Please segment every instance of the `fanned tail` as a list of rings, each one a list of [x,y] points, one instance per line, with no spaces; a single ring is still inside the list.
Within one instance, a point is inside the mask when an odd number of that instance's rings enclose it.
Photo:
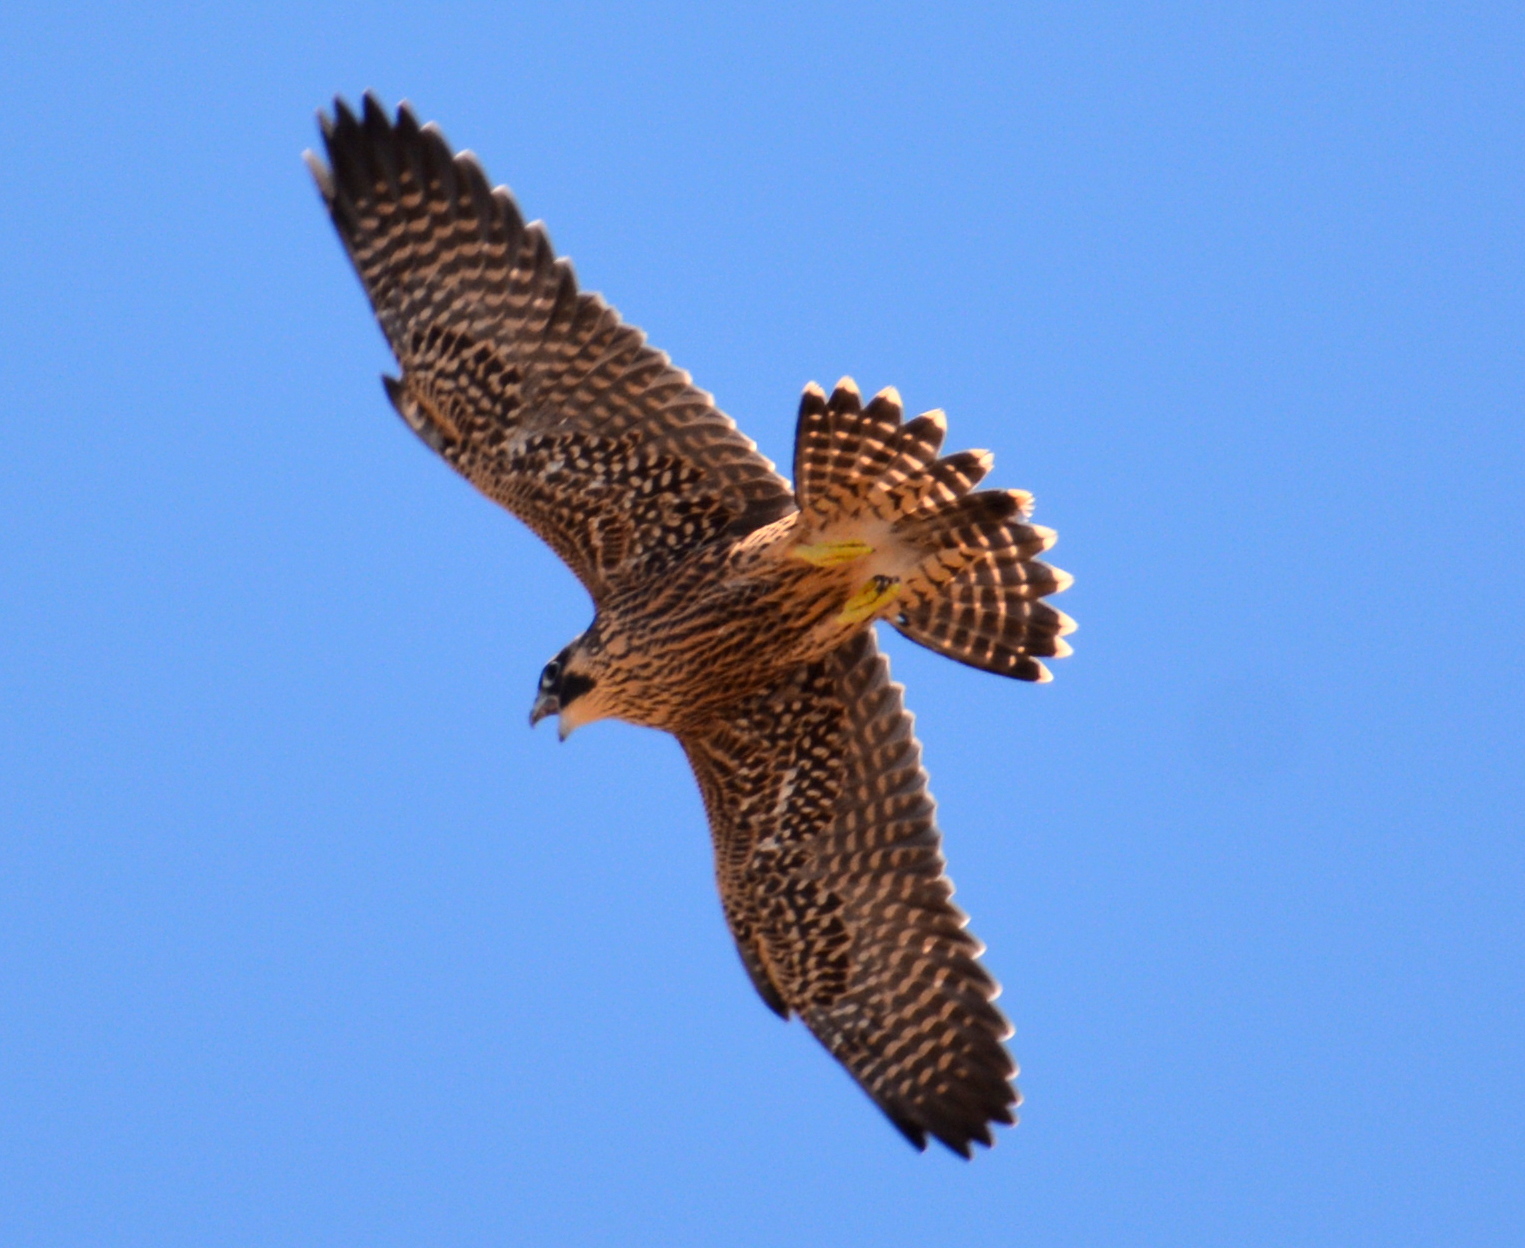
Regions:
[[[920,597],[889,617],[893,626],[907,638],[967,665],[1014,678],[1045,683],[1053,678],[1040,658],[1068,656],[1072,649],[1064,637],[1075,629],[1074,620],[1040,599],[1067,587],[1073,579],[1066,573],[1036,559],[1022,558],[1020,546],[982,555],[934,592]]]
[[[849,377],[841,379],[829,400],[820,386],[812,382],[803,391],[796,433],[794,487],[799,508],[818,524],[830,523],[842,510],[856,510],[855,504],[862,502],[866,482],[896,489],[934,465],[947,427],[941,412],[932,412],[903,425],[900,397],[893,387],[880,392],[864,407],[857,387]]]
[[[795,451],[795,493],[807,528],[799,556],[825,566],[861,560],[873,575],[853,603],[863,602],[861,618],[883,617],[909,639],[968,665],[1010,677],[1042,682],[1051,678],[1041,659],[1070,654],[1065,636],[1076,628],[1073,620],[1040,599],[1069,587],[1071,576],[1037,559],[1057,540],[1053,530],[1027,523],[1033,496],[1021,490],[975,491],[994,461],[987,451],[966,451],[939,457],[947,423],[941,412],[929,412],[903,424],[900,397],[893,387],[880,392],[865,406],[852,379],[844,378],[829,397],[813,382],[802,395]]]

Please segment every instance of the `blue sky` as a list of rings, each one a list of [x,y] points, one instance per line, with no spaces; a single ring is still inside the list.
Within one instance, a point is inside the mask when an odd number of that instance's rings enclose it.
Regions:
[[[1525,25],[1516,6],[1391,4],[942,6],[528,5],[7,6],[0,15],[0,355],[0,1152],[0,1236],[7,1244],[1258,1245],[1519,1244],[1525,1231],[1522,475]],[[556,248],[782,461],[802,383],[846,374],[950,415],[950,445],[993,448],[996,484],[1032,489],[1076,584],[1062,603],[1082,626],[1050,687],[1005,683],[888,639],[926,750],[954,876],[1016,1026],[1025,1118],[974,1163],[911,1151],[798,1025],[780,1025],[752,994],[722,926],[697,791],[672,740],[607,724],[560,744],[524,724],[540,665],[588,622],[587,598],[548,550],[434,459],[390,412],[376,378],[390,360],[299,160],[319,105],[370,88],[437,121],[549,225]]]

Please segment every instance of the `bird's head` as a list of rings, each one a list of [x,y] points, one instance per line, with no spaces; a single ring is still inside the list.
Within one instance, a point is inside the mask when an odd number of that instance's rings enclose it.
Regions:
[[[530,714],[531,727],[550,715],[557,715],[560,740],[565,740],[577,727],[604,717],[609,713],[601,706],[598,674],[599,656],[588,644],[586,634],[567,646],[543,668],[539,681],[537,695]]]

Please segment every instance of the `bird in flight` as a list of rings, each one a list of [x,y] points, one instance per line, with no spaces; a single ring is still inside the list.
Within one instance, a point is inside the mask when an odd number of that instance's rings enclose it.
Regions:
[[[594,621],[541,671],[530,722],[557,715],[561,737],[588,722],[611,717],[675,734],[693,767],[709,819],[723,910],[752,985],[780,1017],[798,1016],[917,1149],[932,1137],[966,1158],[1020,1104],[995,982],[977,961],[982,950],[952,899],[919,744],[872,627],[881,619],[913,641],[975,668],[1031,682],[1051,679],[1041,659],[1068,654],[1073,622],[1042,599],[1069,586],[1071,577],[1038,559],[1056,535],[1027,521],[1033,499],[1022,490],[975,490],[993,462],[989,452],[940,453],[947,422],[935,410],[906,421],[895,389],[864,402],[852,380],[805,388],[798,412],[792,486],[692,381],[595,293],[580,292],[569,261],[556,258],[542,225],[525,223],[511,195],[404,105],[393,118],[370,93],[357,117],[341,98],[319,121],[328,158],[305,157],[402,373],[384,388],[410,429],[477,488],[521,519],[562,557],[594,598]]]

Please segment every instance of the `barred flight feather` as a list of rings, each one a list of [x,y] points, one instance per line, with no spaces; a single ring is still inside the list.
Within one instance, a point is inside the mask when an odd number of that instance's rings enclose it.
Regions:
[[[698,776],[715,837],[718,883],[745,964],[769,1004],[798,1014],[915,1146],[924,1147],[930,1135],[966,1157],[973,1143],[991,1144],[990,1122],[1010,1123],[1019,1098],[1010,1081],[1016,1070],[1002,1044],[1011,1029],[993,1003],[997,985],[975,960],[983,947],[966,931],[944,870],[934,812],[909,714],[870,633],[866,633],[700,732],[680,737]],[[800,750],[801,740],[824,748]]]
[[[405,105],[393,121],[369,94],[359,119],[339,100],[333,118],[320,117],[329,167],[312,158],[308,162],[404,375],[387,383],[388,394],[411,428],[479,489],[521,517],[566,560],[597,600],[722,534],[748,531],[794,510],[788,486],[712,401],[595,294],[580,293],[570,263],[556,259],[542,225],[526,224],[506,188],[492,190],[474,156],[452,154],[436,126],[421,126]]]

